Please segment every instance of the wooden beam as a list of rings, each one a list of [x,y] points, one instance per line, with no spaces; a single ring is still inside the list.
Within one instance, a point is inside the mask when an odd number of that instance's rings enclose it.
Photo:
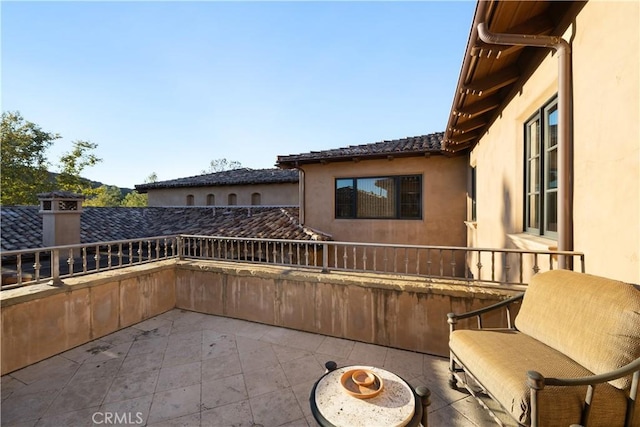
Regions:
[[[471,141],[462,144],[450,145],[446,144],[446,149],[447,151],[455,153],[465,149],[473,145]]]
[[[460,144],[467,142],[480,137],[480,132],[470,132],[472,133],[468,133],[455,136],[447,139],[447,145],[453,144],[454,146]]]
[[[458,121],[455,125],[448,129],[454,133],[466,133],[484,126],[487,124],[487,120],[483,117],[477,117],[477,118],[461,122]]]
[[[501,104],[502,100],[498,95],[486,98],[461,108],[454,109],[453,114],[459,117],[464,117],[471,118],[497,108]]]
[[[493,92],[503,87],[510,85],[519,79],[520,73],[516,67],[510,67],[481,79],[473,81],[461,88],[460,93],[469,94],[480,96],[487,93]]]
[[[478,41],[471,50],[470,55],[476,57],[489,59],[493,58],[498,59],[514,53],[525,48],[522,46],[517,46],[495,45],[488,44],[481,41]]]

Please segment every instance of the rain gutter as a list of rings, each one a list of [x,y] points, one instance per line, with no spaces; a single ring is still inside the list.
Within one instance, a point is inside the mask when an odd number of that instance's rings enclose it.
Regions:
[[[489,31],[486,23],[482,22],[477,25],[477,35],[484,43],[499,45],[511,45],[550,48],[557,52],[559,65],[558,88],[558,161],[559,172],[558,181],[558,206],[559,210],[558,225],[558,251],[573,251],[573,186],[572,159],[573,147],[572,112],[573,108],[571,94],[572,79],[571,62],[571,48],[569,43],[560,37],[556,36],[495,33]],[[558,267],[562,269],[572,269],[571,257],[560,255],[558,259]]]

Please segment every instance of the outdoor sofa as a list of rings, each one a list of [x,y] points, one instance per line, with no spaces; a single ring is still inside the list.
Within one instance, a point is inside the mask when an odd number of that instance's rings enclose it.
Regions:
[[[591,275],[564,270],[555,270],[534,275],[525,293],[485,308],[462,314],[449,313],[450,337],[450,386],[457,387],[460,383],[487,409],[500,425],[498,411],[511,417],[520,425],[529,426],[640,426],[640,402],[636,402],[640,377],[640,289],[633,285]],[[482,317],[500,314],[494,310],[506,311],[508,329],[483,328]],[[501,410],[489,410],[497,405],[485,405],[486,395],[501,405]],[[459,321],[469,327],[473,317],[479,323],[471,329],[460,329]],[[520,305],[514,324],[511,323],[511,313]]]

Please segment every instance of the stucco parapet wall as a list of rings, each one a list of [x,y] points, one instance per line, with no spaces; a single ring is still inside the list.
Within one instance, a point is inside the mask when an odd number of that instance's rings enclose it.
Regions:
[[[254,264],[249,264],[199,260],[201,261],[178,261],[178,268],[227,274],[240,277],[254,277],[311,283],[315,282],[329,284],[356,286],[367,288],[375,288],[400,292],[411,292],[425,294],[435,294],[450,297],[484,299],[494,301],[498,298],[506,298],[522,293],[526,288],[522,287],[481,283],[472,283],[462,280],[438,279],[396,274],[331,271],[324,273],[318,269]]]
[[[169,268],[174,269],[178,259],[170,259],[150,263],[127,267],[75,277],[65,278],[62,285],[55,286],[44,283],[35,285],[31,285],[0,292],[0,307],[4,308],[13,305],[47,297],[62,293],[75,291],[89,287],[93,287],[118,281],[122,281],[132,278],[138,277],[142,274],[152,273]],[[174,286],[174,283],[169,283],[168,286]]]

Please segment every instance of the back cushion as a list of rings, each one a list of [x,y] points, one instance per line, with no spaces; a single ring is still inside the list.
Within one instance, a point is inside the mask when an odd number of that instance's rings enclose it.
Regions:
[[[526,291],[522,305],[515,321],[516,327],[522,332],[563,353],[595,374],[601,374],[621,367],[640,357],[640,291],[631,285],[600,277],[564,270],[555,270],[534,275]],[[629,388],[630,378],[610,382],[618,388]]]

